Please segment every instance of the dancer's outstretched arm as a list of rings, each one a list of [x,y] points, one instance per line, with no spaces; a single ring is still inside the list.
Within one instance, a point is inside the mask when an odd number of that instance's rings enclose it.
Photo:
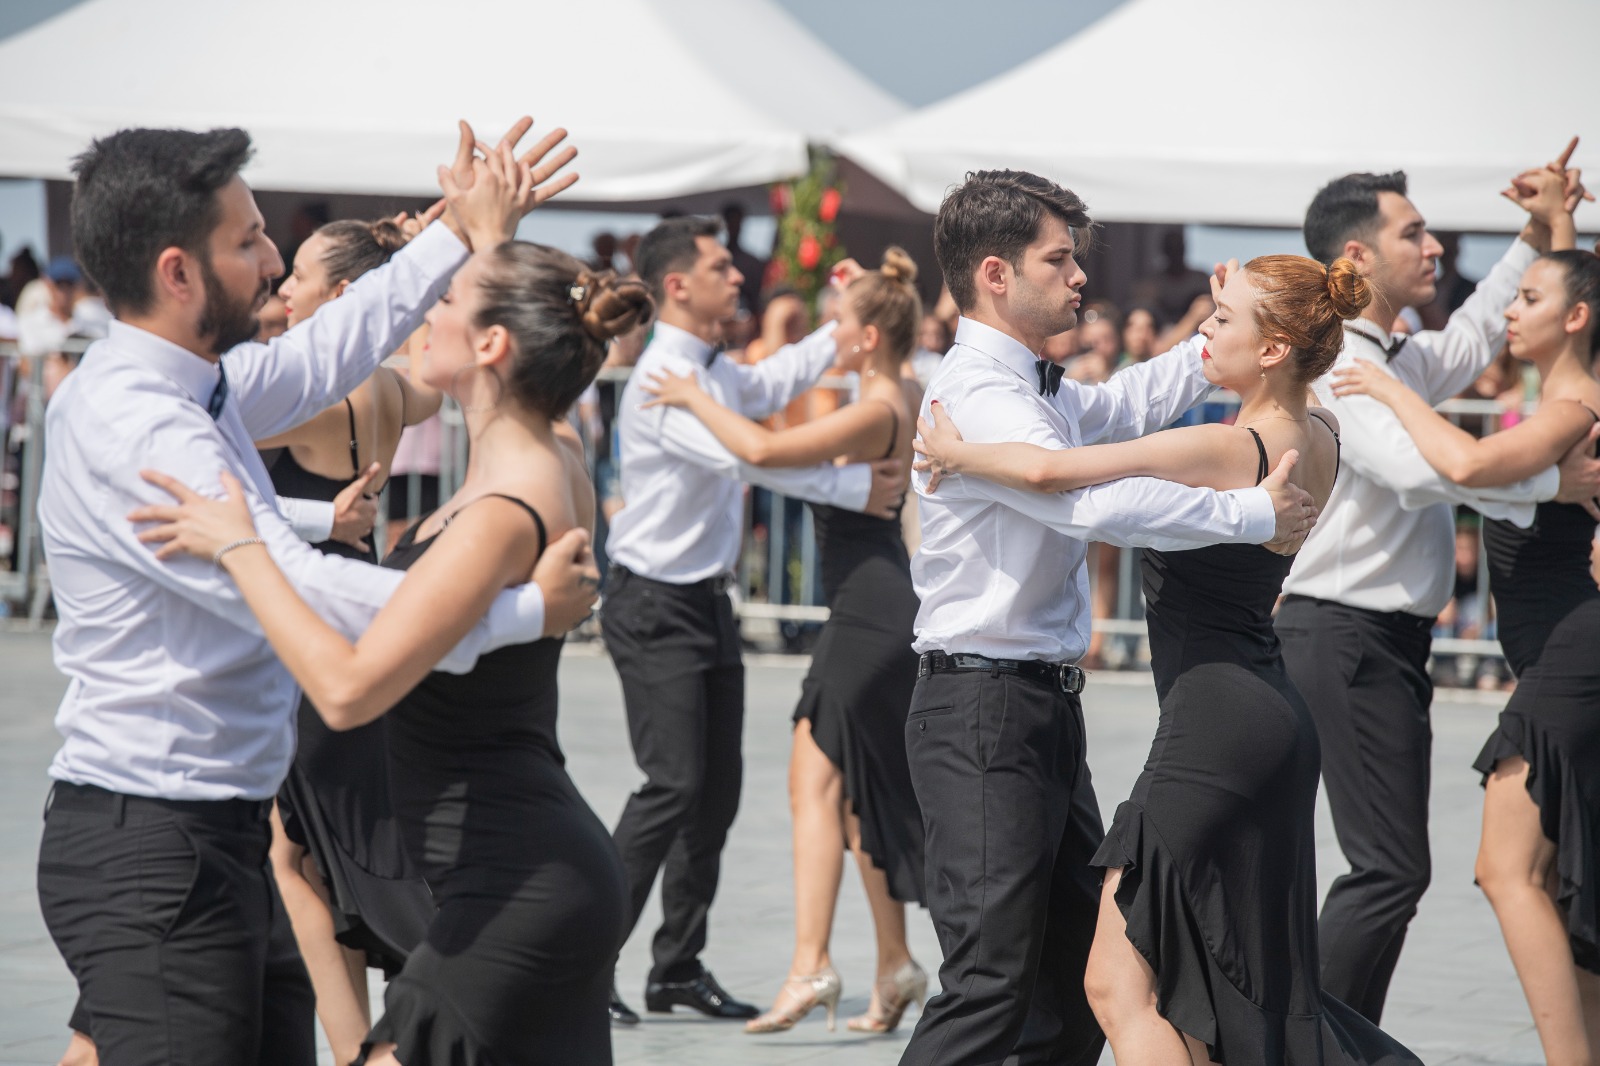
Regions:
[[[965,441],[941,404],[934,400],[930,406],[931,420],[918,419],[919,436],[913,445],[920,457],[914,469],[932,474],[929,492],[935,491],[940,478],[954,474],[971,476],[1020,490],[1047,493],[1063,492],[1130,477],[1154,477],[1197,488],[1230,489],[1254,486],[1260,457],[1246,429],[1223,425],[1205,425],[1174,429],[1119,443],[1056,449],[1025,443],[979,444]]]
[[[1533,415],[1510,428],[1478,439],[1434,411],[1424,398],[1368,361],[1358,359],[1336,371],[1332,385],[1337,396],[1367,395],[1392,409],[1426,461],[1445,478],[1468,487],[1504,486],[1534,476],[1560,461],[1594,424],[1595,416],[1579,402],[1562,400],[1543,403]]]
[[[679,375],[666,369],[640,385],[655,398],[641,405],[645,408],[663,406],[681,408],[698,418],[726,449],[743,462],[758,467],[806,467],[830,461],[843,454],[882,454],[886,449],[894,414],[882,403],[850,403],[820,418],[784,430],[773,430],[717,402],[701,385],[695,372]]]

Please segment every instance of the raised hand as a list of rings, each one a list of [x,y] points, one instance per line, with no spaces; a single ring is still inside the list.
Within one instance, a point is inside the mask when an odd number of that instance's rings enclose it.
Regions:
[[[956,426],[949,418],[938,400],[930,402],[930,420],[919,417],[917,423],[917,434],[912,443],[913,450],[920,457],[913,465],[913,470],[930,474],[926,492],[931,495],[935,492],[944,476],[957,472],[951,464],[951,447],[964,440]]]
[[[241,483],[225,469],[219,477],[226,497],[220,501],[202,495],[171,476],[153,470],[143,470],[139,473],[145,481],[165,491],[178,502],[171,505],[148,505],[136,509],[127,516],[132,523],[158,523],[138,533],[137,538],[142,543],[158,545],[154,556],[163,560],[183,552],[204,559],[213,559],[220,548],[257,535]]]
[[[1267,491],[1273,502],[1276,522],[1274,538],[1263,545],[1270,550],[1282,555],[1291,555],[1297,552],[1314,525],[1318,514],[1318,509],[1309,493],[1288,481],[1288,477],[1299,457],[1297,450],[1292,449],[1284,453],[1275,470],[1259,485]]]
[[[364,552],[369,550],[369,545],[365,540],[375,526],[377,511],[375,497],[366,491],[371,482],[380,471],[380,464],[374,460],[352,483],[338,493],[334,499],[335,516],[329,539],[348,544]]]
[[[598,597],[599,577],[590,549],[589,534],[580,527],[568,531],[549,545],[536,563],[531,578],[543,594],[545,606],[545,637],[559,636],[576,627],[589,616]]]
[[[688,407],[697,395],[704,395],[704,390],[695,374],[676,375],[668,371],[659,371],[641,383],[641,388],[654,398],[639,405],[642,410],[659,406]]]
[[[490,160],[498,160],[513,187],[528,186],[515,202],[516,215],[502,218],[493,231],[483,229],[477,234],[484,246],[491,246],[513,236],[521,218],[551,198],[571,187],[579,178],[577,172],[558,174],[578,153],[572,145],[556,150],[568,134],[564,128],[553,129],[520,157],[515,155],[516,145],[532,126],[532,117],[524,116],[513,125],[493,148],[477,139],[470,125],[464,121],[459,122],[459,136],[456,154],[451,164],[439,168],[441,189],[446,192],[445,202],[451,199],[447,179],[463,197],[473,189]],[[445,219],[463,240],[478,249],[458,214],[453,211],[445,214]]]
[[[518,221],[532,208],[527,205],[533,194],[531,170],[517,164],[509,147],[503,145],[483,159],[474,159],[472,165],[473,179],[469,187],[463,189],[456,183],[453,169],[439,167],[439,179],[448,207],[474,251],[484,251],[514,237]]]

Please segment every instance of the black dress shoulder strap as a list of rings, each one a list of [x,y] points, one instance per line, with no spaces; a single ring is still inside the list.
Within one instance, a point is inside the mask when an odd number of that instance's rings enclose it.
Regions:
[[[359,477],[361,473],[357,443],[356,422],[353,404],[348,395],[344,400],[347,410],[349,425],[349,442],[350,456],[353,472],[352,477]]]
[[[420,515],[402,534],[390,551],[392,552],[411,547],[415,542],[418,532],[422,526],[432,514],[436,513],[437,507]]]
[[[1258,484],[1266,477],[1269,471],[1268,455],[1262,439],[1257,431],[1250,427],[1245,427],[1254,440],[1259,457],[1257,483]]]
[[[1334,438],[1336,447],[1336,462],[1335,477],[1337,477],[1341,467],[1342,457],[1342,442],[1338,432],[1329,421],[1314,411],[1308,411],[1308,413],[1327,428]],[[1600,420],[1599,415],[1596,420]]]
[[[515,503],[528,513],[536,525],[539,541],[539,547],[538,556],[542,556],[548,544],[547,530],[542,518],[535,508],[521,499],[507,494],[497,493],[487,494]]]
[[[889,448],[881,458],[885,460],[893,457],[898,441],[898,429],[899,419],[898,412],[890,402],[879,398],[878,402],[882,403],[889,411],[891,415],[891,432]]]

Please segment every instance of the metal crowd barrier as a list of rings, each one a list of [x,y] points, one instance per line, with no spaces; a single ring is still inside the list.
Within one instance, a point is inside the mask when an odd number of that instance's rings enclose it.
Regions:
[[[10,567],[0,551],[0,608],[9,613],[22,606],[32,626],[40,625],[49,597],[49,581],[41,546],[36,512],[43,461],[44,359],[22,360],[14,343],[0,341],[0,421],[7,464],[0,468],[0,501],[15,498],[14,507],[0,507],[0,523],[13,531]],[[788,501],[774,493],[768,516],[753,516],[747,501],[746,541],[742,550],[736,609],[747,630],[773,630],[777,625],[804,626],[824,622],[829,612],[818,601],[818,561],[809,508],[800,508],[797,546],[790,548],[788,523],[781,519]],[[1112,638],[1135,642],[1146,635],[1137,551],[1122,551],[1119,563],[1119,586],[1114,617],[1094,620],[1094,629]],[[441,411],[440,499],[447,499],[459,485],[466,469],[467,441],[461,410],[447,399]],[[1494,400],[1451,400],[1439,408],[1455,420],[1480,418],[1492,432],[1504,411]],[[1497,660],[1502,657],[1498,641],[1439,638],[1434,643],[1435,654]],[[397,474],[384,492],[404,492],[414,508],[418,497],[416,480]],[[765,550],[753,552],[755,526],[762,517],[767,518]],[[603,370],[602,378],[620,384],[630,375],[626,367]],[[1487,562],[1479,550],[1479,589],[1487,589]],[[852,391],[848,379],[824,381],[820,387]],[[66,349],[79,354],[87,344],[72,341]],[[760,600],[749,593],[753,588],[765,592]]]

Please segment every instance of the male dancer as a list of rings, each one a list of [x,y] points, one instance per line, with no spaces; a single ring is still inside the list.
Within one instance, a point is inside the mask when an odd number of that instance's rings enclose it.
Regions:
[[[911,566],[921,605],[915,628],[922,667],[906,728],[908,755],[925,826],[928,902],[944,952],[940,995],[928,1002],[901,1066],[993,1066],[1015,1053],[1017,1063],[1095,1064],[1105,1041],[1084,996],[1083,979],[1099,903],[1099,879],[1087,864],[1104,834],[1085,759],[1078,659],[1086,650],[1090,623],[1084,540],[1179,549],[1219,542],[1295,541],[1315,516],[1309,495],[1286,483],[1288,460],[1257,488],[1219,492],[1136,478],[1054,495],[1019,492],[967,477],[946,477],[929,496],[926,473],[917,477],[923,540]],[[969,441],[1024,441],[1056,449],[1131,438],[1165,427],[1208,392],[1198,338],[1096,386],[1080,386],[1037,357],[1047,338],[1073,328],[1085,276],[1074,256],[1092,223],[1079,197],[1047,180],[1021,171],[974,172],[945,198],[936,219],[935,247],[946,283],[962,314],[953,347],[931,379],[925,401],[943,403]]]
[[[93,345],[50,403],[40,516],[60,621],[55,638],[56,665],[71,679],[56,720],[65,741],[49,769],[54,780],[40,852],[38,886],[45,922],[80,987],[79,1011],[106,1065],[314,1062],[309,983],[274,903],[267,864],[267,813],[293,756],[296,690],[237,591],[214,567],[188,560],[159,561],[124,516],[141,505],[167,502],[139,473],[153,467],[219,493],[218,470],[228,469],[246,485],[261,537],[301,594],[352,637],[365,627],[404,575],[319,553],[298,539],[274,509],[272,486],[252,442],[303,421],[346,394],[412,331],[474,244],[488,246],[507,239],[524,213],[573,179],[549,180],[571,151],[538,166],[562,136],[548,137],[508,175],[491,175],[468,195],[451,195],[452,224],[434,225],[325,312],[267,344],[250,343],[269,282],[284,266],[239,171],[250,156],[250,138],[241,131],[125,130],[96,142],[76,162],[72,237],[116,316],[107,338]],[[579,534],[534,573],[537,584],[500,595],[486,619],[447,657],[444,669],[463,671],[484,651],[565,631],[588,611],[595,579]],[[456,171],[471,170],[474,139],[464,124]]]
[[[716,890],[722,848],[736,813],[741,789],[744,676],[737,626],[729,597],[743,527],[742,480],[788,495],[887,516],[900,497],[897,462],[792,470],[753,468],[736,460],[692,414],[667,406],[642,409],[638,384],[655,372],[694,373],[715,400],[756,419],[780,410],[834,364],[836,349],[831,325],[753,365],[739,365],[720,355],[721,324],[736,313],[742,277],[713,220],[684,217],[663,221],[640,242],[637,259],[640,276],[652,289],[658,309],[654,334],[623,393],[618,416],[624,507],[613,520],[606,548],[613,563],[602,613],[604,640],[621,677],[633,751],[648,780],[628,801],[614,834],[629,880],[633,922],[637,924],[659,870],[662,874],[663,923],[655,937],[646,994],[647,1010],[667,1013],[678,1003],[718,1018],[754,1018],[759,1009],[728,996],[698,959],[706,943],[707,914]],[[612,1017],[623,1025],[639,1021],[613,990]]]
[[[1314,716],[1321,744],[1323,776],[1337,837],[1352,870],[1333,882],[1318,923],[1323,988],[1377,1025],[1411,917],[1431,877],[1427,825],[1431,748],[1429,655],[1433,622],[1452,595],[1454,504],[1468,505],[1487,517],[1529,521],[1539,500],[1587,503],[1600,492],[1600,465],[1587,457],[1593,444],[1578,445],[1559,468],[1505,489],[1474,489],[1453,484],[1427,464],[1391,410],[1366,396],[1336,398],[1325,377],[1313,385],[1318,399],[1340,419],[1343,467],[1320,522],[1298,555],[1276,623],[1288,672]],[[1400,308],[1431,302],[1440,247],[1407,195],[1406,175],[1347,174],[1319,190],[1306,213],[1304,235],[1310,254],[1325,264],[1345,255],[1375,282],[1373,300],[1359,318],[1345,325],[1345,348],[1335,368],[1358,358],[1374,361],[1434,404],[1456,396],[1478,378],[1503,345],[1507,309],[1522,273],[1548,241],[1547,220],[1536,216],[1443,329],[1392,338],[1390,328]]]

